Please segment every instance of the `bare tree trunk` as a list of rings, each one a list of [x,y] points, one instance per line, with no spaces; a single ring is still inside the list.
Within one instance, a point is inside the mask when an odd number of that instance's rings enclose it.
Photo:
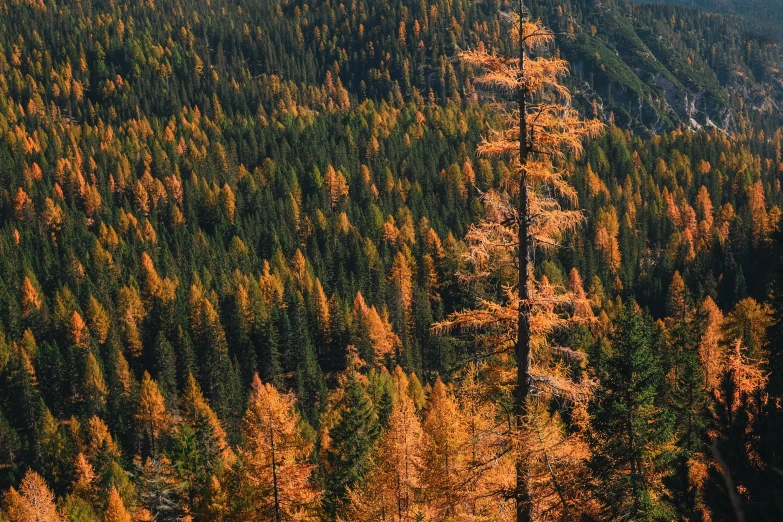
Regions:
[[[524,40],[523,35],[524,1],[520,0],[519,7],[520,24],[519,33],[520,72],[522,76],[518,93],[519,117],[520,167],[518,214],[518,231],[519,295],[518,328],[516,352],[517,366],[517,381],[515,401],[515,417],[518,433],[522,432],[528,416],[528,398],[530,394],[530,354],[531,282],[531,239],[530,235],[528,182],[525,168],[529,155],[526,119],[526,89],[524,85]],[[516,489],[515,493],[517,522],[530,522],[532,518],[532,507],[528,463],[519,450],[516,459]]]

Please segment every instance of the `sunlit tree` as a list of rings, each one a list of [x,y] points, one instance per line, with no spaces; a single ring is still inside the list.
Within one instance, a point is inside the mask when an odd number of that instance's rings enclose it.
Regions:
[[[474,80],[477,85],[501,94],[512,94],[516,99],[516,107],[500,111],[503,126],[488,136],[478,149],[478,154],[506,159],[510,168],[500,190],[489,190],[482,196],[487,217],[470,228],[466,238],[469,248],[466,259],[469,268],[462,278],[475,284],[492,278],[505,284],[501,298],[481,297],[476,308],[455,314],[435,327],[443,330],[468,329],[486,331],[485,344],[500,360],[515,360],[515,366],[500,378],[513,394],[514,418],[507,439],[515,454],[516,466],[515,487],[508,494],[516,502],[516,520],[530,521],[537,506],[531,486],[531,468],[535,459],[530,429],[536,398],[557,396],[569,400],[581,400],[589,394],[590,385],[573,381],[561,361],[574,352],[554,347],[547,341],[554,331],[567,325],[576,317],[566,312],[573,307],[574,294],[552,284],[545,278],[535,279],[533,271],[534,250],[557,248],[566,233],[576,228],[585,219],[581,211],[567,208],[577,202],[577,193],[567,181],[569,157],[582,153],[584,139],[599,132],[603,125],[595,120],[584,120],[570,105],[570,92],[560,80],[569,70],[565,60],[542,56],[555,36],[539,22],[530,22],[523,3],[513,19],[511,37],[519,52],[519,57],[502,57],[482,47],[462,54],[463,62],[484,71]]]

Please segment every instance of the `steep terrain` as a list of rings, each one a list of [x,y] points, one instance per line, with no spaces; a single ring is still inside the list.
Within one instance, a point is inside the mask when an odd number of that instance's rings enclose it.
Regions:
[[[783,86],[780,65],[783,54],[778,43],[753,33],[754,24],[742,18],[706,13],[687,8],[663,5],[635,5],[612,0],[596,1],[578,1],[568,3],[538,2],[532,7],[533,16],[543,16],[550,25],[557,27],[565,35],[558,42],[564,56],[572,63],[576,73],[593,91],[604,117],[611,111],[620,125],[653,132],[680,126],[694,128],[715,126],[728,131],[740,129],[742,119],[748,118],[756,123],[774,128],[780,122],[777,109],[783,97]]]

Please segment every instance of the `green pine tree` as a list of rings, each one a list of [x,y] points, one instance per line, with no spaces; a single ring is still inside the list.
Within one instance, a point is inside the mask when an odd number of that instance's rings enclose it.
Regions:
[[[611,345],[603,361],[601,375],[601,383],[590,411],[594,431],[591,437],[593,453],[590,464],[596,480],[595,494],[603,505],[608,520],[671,520],[674,515],[663,499],[665,492],[660,481],[661,475],[667,474],[673,456],[666,446],[673,438],[673,418],[656,400],[663,381],[663,373],[653,350],[654,334],[653,327],[638,308],[634,300],[626,304],[612,324]]]
[[[377,416],[373,406],[359,382],[351,375],[345,390],[344,402],[340,411],[340,420],[329,432],[331,443],[326,452],[325,460],[328,470],[325,482],[324,506],[327,513],[334,518],[346,497],[347,489],[363,479],[370,465],[369,457],[380,432]]]

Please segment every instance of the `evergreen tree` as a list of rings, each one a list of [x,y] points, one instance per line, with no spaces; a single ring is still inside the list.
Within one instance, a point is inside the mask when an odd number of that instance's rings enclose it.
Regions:
[[[183,480],[183,488],[189,502],[191,512],[197,515],[205,513],[208,508],[206,504],[211,480],[215,475],[220,476],[224,469],[232,463],[234,456],[226,439],[226,434],[217,417],[208,404],[195,380],[191,375],[184,391],[180,408],[182,422],[178,427],[172,443],[172,451],[173,463],[178,474]]]
[[[420,448],[422,429],[413,401],[407,393],[407,378],[402,373],[400,378],[396,379],[397,399],[392,408],[387,426],[382,432],[372,458],[372,467],[364,481],[351,489],[341,518],[347,520],[365,521],[382,520],[413,520],[421,511],[417,508],[416,494],[420,486],[419,464],[421,459]]]
[[[659,480],[668,473],[673,455],[669,446],[673,436],[673,417],[658,403],[657,396],[662,384],[663,375],[660,363],[655,356],[653,328],[633,301],[628,301],[612,324],[610,353],[603,360],[600,386],[590,410],[593,430],[590,442],[594,453],[589,463],[596,478],[595,494],[602,502],[606,517],[613,520],[669,520],[673,515],[664,500],[666,493]]]
[[[327,475],[325,480],[324,507],[329,517],[334,517],[346,499],[347,491],[363,480],[370,466],[370,456],[380,431],[376,413],[363,388],[354,376],[350,376],[347,381],[343,400],[339,412],[340,419],[329,431],[329,442],[325,454],[325,464],[327,468]]]

